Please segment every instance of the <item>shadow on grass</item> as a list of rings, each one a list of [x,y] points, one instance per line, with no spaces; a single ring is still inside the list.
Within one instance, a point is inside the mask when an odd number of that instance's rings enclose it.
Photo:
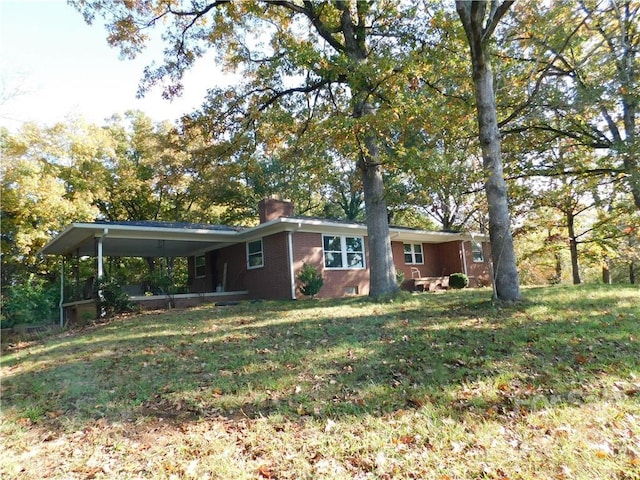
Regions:
[[[624,386],[631,375],[638,373],[640,320],[636,303],[625,298],[634,291],[587,287],[575,290],[547,288],[527,291],[527,302],[502,308],[487,301],[487,292],[452,292],[444,295],[415,297],[405,303],[381,305],[361,300],[321,302],[268,302],[221,308],[212,307],[144,315],[114,321],[70,336],[55,338],[3,357],[3,415],[8,419],[55,428],[77,427],[99,418],[114,422],[153,417],[185,422],[207,417],[250,418],[262,416],[336,418],[342,416],[385,415],[399,410],[428,407],[447,417],[466,414],[514,416],[555,405],[583,403],[610,396],[638,395],[637,388]]]

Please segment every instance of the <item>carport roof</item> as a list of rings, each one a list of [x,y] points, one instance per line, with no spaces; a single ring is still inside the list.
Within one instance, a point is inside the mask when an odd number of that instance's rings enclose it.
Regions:
[[[77,254],[81,256],[95,256],[97,251],[97,239],[102,238],[104,256],[148,256],[152,257],[161,256],[171,257],[192,255],[200,251],[210,250],[214,244],[226,245],[235,242],[240,229],[232,226],[186,223],[178,222],[135,221],[111,222],[100,221],[91,223],[73,223],[49,242],[39,253],[47,255],[62,255]]]

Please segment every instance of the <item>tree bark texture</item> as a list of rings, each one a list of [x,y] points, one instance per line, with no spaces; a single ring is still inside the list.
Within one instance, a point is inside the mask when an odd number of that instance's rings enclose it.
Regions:
[[[485,188],[488,204],[490,241],[492,246],[492,257],[494,268],[494,279],[496,295],[499,299],[508,300],[517,300],[520,296],[518,274],[511,230],[506,183],[504,179],[500,140],[493,87],[493,74],[487,61],[474,63],[474,83],[476,94],[480,143],[483,156],[483,165],[486,175]]]
[[[376,298],[384,294],[393,294],[399,290],[395,275],[395,269],[391,245],[387,209],[382,172],[382,167],[379,162],[379,152],[376,140],[372,133],[366,133],[364,137],[364,147],[361,152],[358,164],[363,184],[367,229],[369,244],[370,296]],[[365,101],[360,101],[355,106],[353,115],[357,118],[375,113],[373,107]]]
[[[519,281],[510,223],[507,191],[503,173],[500,133],[498,128],[495,93],[493,86],[493,74],[486,49],[486,42],[499,18],[490,18],[487,27],[483,27],[486,6],[487,2],[456,1],[456,7],[466,33],[469,44],[473,71],[473,80],[477,105],[477,118],[479,130],[479,137],[483,158],[483,166],[485,173],[485,191],[488,203],[489,231],[492,252],[494,292],[497,299],[511,301],[520,299]]]

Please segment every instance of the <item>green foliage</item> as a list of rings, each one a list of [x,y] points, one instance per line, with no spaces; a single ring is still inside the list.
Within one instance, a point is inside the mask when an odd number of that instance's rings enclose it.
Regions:
[[[105,316],[109,317],[119,313],[129,312],[134,308],[129,299],[128,295],[124,290],[121,284],[116,279],[105,277],[97,281],[97,306],[99,311],[104,311]]]
[[[302,268],[297,277],[297,278],[301,283],[300,290],[303,294],[312,298],[318,293],[323,285],[323,277],[316,267],[304,263]]]
[[[469,284],[469,279],[467,275],[463,273],[454,273],[449,276],[449,286],[454,289],[461,289],[466,288]]]
[[[4,287],[2,292],[1,303],[0,325],[5,329],[20,324],[41,324],[50,323],[58,316],[59,292],[59,286],[55,284],[50,284],[38,276],[31,274],[23,281],[14,285]]]
[[[173,280],[170,275],[169,275],[163,271],[155,270],[155,271],[148,273],[145,278],[146,282],[147,282],[151,292],[155,295],[165,295],[169,296],[175,293],[175,289]]]

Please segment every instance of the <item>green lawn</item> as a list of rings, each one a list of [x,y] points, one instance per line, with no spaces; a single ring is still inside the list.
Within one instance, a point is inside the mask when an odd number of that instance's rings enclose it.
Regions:
[[[355,479],[640,479],[640,292],[637,287],[592,285],[524,289],[524,302],[511,306],[492,305],[490,290],[469,290],[411,296],[405,300],[382,304],[363,299],[248,303],[227,307],[204,306],[194,309],[136,315],[3,351],[0,476],[4,479],[78,478]]]

